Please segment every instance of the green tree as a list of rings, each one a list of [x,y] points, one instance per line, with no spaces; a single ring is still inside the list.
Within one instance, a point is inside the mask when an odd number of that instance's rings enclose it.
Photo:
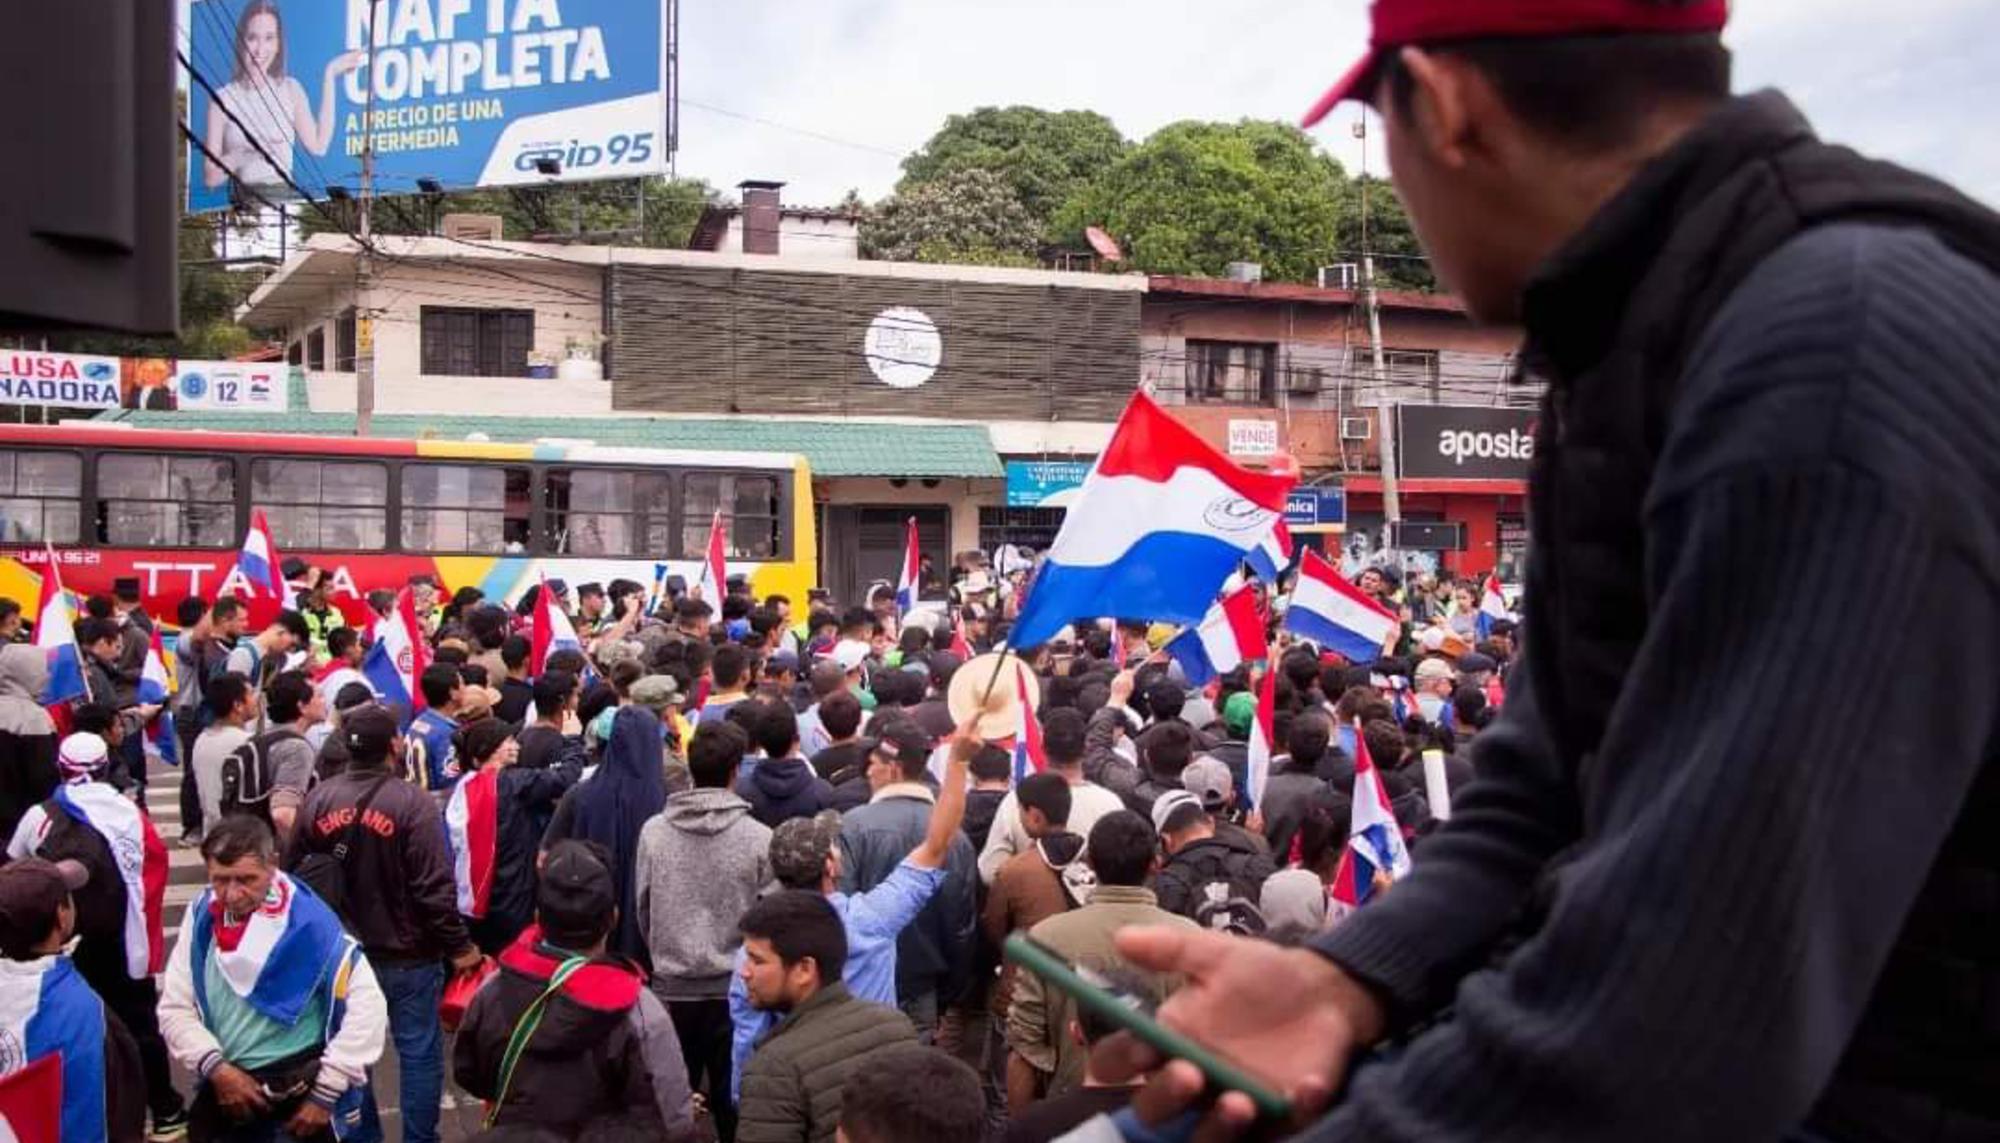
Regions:
[[[1269,280],[1311,281],[1316,268],[1336,260],[1342,218],[1353,207],[1350,186],[1340,165],[1294,127],[1277,122],[1245,120],[1233,123],[1182,121],[1162,128],[1074,195],[1055,216],[1054,232],[1059,241],[1080,242],[1085,225],[1098,225],[1120,241],[1133,268],[1158,273],[1221,275],[1230,261],[1260,262]]]
[[[684,248],[704,208],[719,200],[715,190],[702,180],[647,177],[506,188],[485,188],[448,192],[435,205],[418,195],[382,196],[373,203],[370,220],[372,234],[419,235],[430,233],[431,212],[496,214],[502,218],[504,239],[519,241],[541,238],[581,238],[597,244]],[[298,209],[303,233],[353,232],[358,226],[358,203],[328,203]],[[643,227],[639,199],[641,183],[644,191]]]
[[[1339,229],[1339,261],[1358,263],[1364,251],[1375,255],[1377,283],[1383,288],[1428,291],[1437,290],[1436,281],[1409,218],[1389,180],[1366,175],[1353,181],[1351,196],[1354,208],[1342,214]],[[1365,234],[1362,222],[1365,199]]]
[[[1043,231],[1001,174],[978,167],[962,167],[894,195],[864,215],[859,234],[863,256],[886,260],[1036,266]]]
[[[1074,110],[1055,112],[1027,106],[979,108],[967,114],[951,115],[925,145],[904,160],[899,196],[968,168],[999,173],[1035,223],[1045,226],[1065,201],[1127,153],[1131,146],[1109,119],[1095,112]]]

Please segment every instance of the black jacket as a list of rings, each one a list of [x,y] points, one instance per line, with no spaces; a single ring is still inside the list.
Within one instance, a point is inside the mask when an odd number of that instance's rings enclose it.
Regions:
[[[2000,631],[2000,231],[2000,217],[1932,181],[1823,144],[1781,96],[1732,99],[1644,169],[1539,270],[1522,298],[1527,362],[1550,379],[1533,443],[1524,639],[1504,710],[1473,744],[1476,775],[1394,888],[1314,943],[1410,1017],[1450,1001],[1454,1014],[1352,1090],[1309,1139],[1384,1138],[1385,1125],[1422,1123],[1422,1138],[1781,1138],[1800,1126],[1825,1139],[1964,1139],[2000,1137],[2000,944],[2000,662],[1939,653],[1936,601],[1948,600],[1952,631]],[[1519,1067],[1520,1029],[1533,1028],[1533,1067]]]
[[[751,804],[753,818],[772,829],[792,818],[810,817],[832,805],[833,788],[815,773],[813,767],[798,757],[783,759],[764,759],[745,777],[739,780],[735,792]]]
[[[975,789],[968,791],[965,813],[961,825],[962,830],[971,841],[975,852],[983,852],[992,827],[996,820],[999,807],[1009,792],[1004,790],[983,790]]]
[[[558,802],[582,775],[581,757],[573,754],[553,769],[526,769],[517,764],[501,770],[497,777],[495,864],[486,917],[470,926],[477,945],[491,956],[506,948],[535,918],[537,882],[536,862],[542,833]]]
[[[430,795],[414,785],[377,769],[357,769],[350,764],[343,772],[316,785],[307,795],[286,867],[293,870],[311,852],[331,853],[355,818],[356,808],[370,788],[383,781],[357,826],[343,866],[347,891],[343,921],[375,964],[434,961],[457,952],[469,943],[466,927],[457,909],[456,886],[441,811]]]
[[[1156,876],[1154,890],[1160,908],[1194,919],[1203,905],[1239,898],[1255,904],[1259,899],[1263,881],[1276,871],[1271,856],[1252,843],[1246,834],[1219,832],[1213,836],[1190,843],[1174,854]]]

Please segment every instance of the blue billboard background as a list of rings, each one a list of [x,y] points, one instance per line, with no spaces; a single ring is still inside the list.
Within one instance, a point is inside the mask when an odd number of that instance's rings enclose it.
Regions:
[[[369,0],[194,0],[189,11],[190,63],[217,95],[190,79],[190,127],[223,162],[190,149],[189,209],[227,208],[231,176],[266,197],[296,197],[285,175],[316,199],[332,184],[358,189],[367,86],[374,85],[375,191],[380,194],[416,193],[421,177],[454,188],[547,182],[535,160],[555,159],[563,180],[662,174],[668,169],[663,38],[666,0],[393,0],[378,4],[372,66],[367,63]]]

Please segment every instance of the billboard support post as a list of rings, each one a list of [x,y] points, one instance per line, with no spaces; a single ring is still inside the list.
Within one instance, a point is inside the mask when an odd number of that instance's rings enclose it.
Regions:
[[[370,259],[374,145],[373,110],[377,84],[374,69],[375,37],[373,33],[379,10],[379,0],[371,0],[367,37],[366,75],[368,85],[364,101],[360,173],[358,234],[360,247],[357,257],[354,307],[356,314],[356,436],[370,436],[375,399],[375,358],[372,335],[362,346],[358,330],[361,323],[372,323],[372,268]]]

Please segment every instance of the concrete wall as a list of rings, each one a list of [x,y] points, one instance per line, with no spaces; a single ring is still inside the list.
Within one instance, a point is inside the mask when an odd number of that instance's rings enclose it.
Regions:
[[[850,219],[824,219],[781,215],[779,234],[779,255],[854,260],[859,260],[858,225]],[[741,214],[731,218],[716,253],[741,254],[743,225]]]

